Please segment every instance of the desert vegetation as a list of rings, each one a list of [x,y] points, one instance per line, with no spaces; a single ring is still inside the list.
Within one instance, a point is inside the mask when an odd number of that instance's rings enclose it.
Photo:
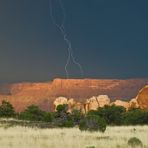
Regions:
[[[131,147],[129,148],[141,147],[148,148],[148,125],[148,111],[137,108],[138,109],[132,109],[127,111],[124,107],[112,105],[112,106],[105,105],[105,106],[96,110],[92,110],[84,114],[77,110],[73,110],[70,114],[68,111],[68,107],[66,104],[58,105],[55,112],[47,112],[42,110],[37,106],[33,105],[29,106],[22,112],[17,113],[9,102],[3,101],[0,107],[0,144],[3,148],[20,147],[24,148],[29,147],[46,148],[50,147],[57,148],[61,147],[68,148],[84,148],[107,148],[105,147],[113,148],[117,147],[120,148],[124,148]]]
[[[68,108],[67,104],[59,105],[57,107],[55,112],[47,112],[42,110],[37,106],[33,105],[29,106],[22,112],[17,113],[9,102],[5,101],[2,101],[2,103],[0,107],[0,117],[3,118],[9,118],[11,117],[24,122],[29,121],[27,122],[34,123],[42,123],[48,124],[52,127],[72,127],[79,126],[79,129],[83,131],[85,130],[92,131],[98,131],[105,132],[106,126],[137,125],[147,125],[148,123],[148,111],[140,109],[140,108],[135,109],[131,109],[127,111],[124,107],[120,106],[110,105],[112,106],[106,105],[96,110],[91,110],[85,114],[84,114],[79,110],[72,110],[72,112],[68,112]]]
[[[51,125],[55,127],[72,127],[79,126],[80,130],[86,130],[93,131],[98,130],[102,132],[104,132],[106,128],[106,126],[131,125],[147,125],[148,123],[148,111],[139,108],[135,109],[131,109],[127,111],[124,107],[112,105],[113,106],[106,105],[103,107],[96,110],[91,110],[85,114],[78,110],[72,110],[72,112],[68,112],[68,107],[66,104],[60,105],[58,105],[55,112],[47,112],[42,110],[37,106],[33,105],[29,106],[22,112],[17,113],[9,102],[5,101],[2,101],[2,103],[0,107],[0,118],[9,118],[11,117],[21,121],[25,121],[40,123],[45,123]]]

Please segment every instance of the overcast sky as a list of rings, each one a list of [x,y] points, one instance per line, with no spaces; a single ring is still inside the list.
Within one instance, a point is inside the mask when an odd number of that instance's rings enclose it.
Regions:
[[[71,41],[75,58],[82,65],[84,72],[84,78],[144,78],[148,77],[148,0],[62,0],[64,7],[66,16],[65,25],[67,36]],[[0,0],[0,82],[36,81],[48,81],[57,77],[66,78],[64,67],[68,56],[67,47],[62,35],[53,23],[50,14],[50,9],[49,0]],[[59,22],[62,20],[63,16],[59,6],[58,0],[54,0],[52,7],[54,11],[54,17]],[[71,78],[81,78],[79,70],[77,66],[71,63],[70,62],[68,69]]]

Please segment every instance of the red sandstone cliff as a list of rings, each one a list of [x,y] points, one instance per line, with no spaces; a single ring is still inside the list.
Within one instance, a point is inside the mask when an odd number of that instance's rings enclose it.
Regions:
[[[35,83],[22,83],[10,84],[0,85],[0,101],[4,99],[5,99],[11,102],[17,111],[21,111],[25,109],[28,105],[34,104],[38,105],[43,109],[47,110],[50,109],[48,108],[53,109],[53,102],[56,97],[63,96],[69,98],[73,98],[79,101],[80,102],[85,100],[93,96],[103,95],[107,95],[112,99],[130,99],[136,96],[141,88],[148,84],[148,79],[129,79],[125,80],[107,79],[55,79],[51,82]]]
[[[140,108],[148,110],[148,85],[146,86],[140,90],[137,96],[137,101],[140,107]]]

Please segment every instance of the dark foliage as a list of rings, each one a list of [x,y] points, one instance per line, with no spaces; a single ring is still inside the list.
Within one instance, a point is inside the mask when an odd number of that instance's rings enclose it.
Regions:
[[[40,110],[38,106],[32,105],[28,107],[25,111],[20,113],[19,118],[20,119],[24,120],[37,121],[51,122],[52,120],[52,118],[51,113],[43,111],[41,109]]]
[[[58,113],[65,112],[67,112],[68,108],[68,105],[66,104],[62,104],[64,105],[58,105],[56,109]]]
[[[55,124],[60,127],[73,127],[74,125],[74,123],[70,114],[68,112],[67,114],[68,107],[65,103],[64,105],[58,105],[56,109],[57,109],[57,112],[54,113],[54,124]]]
[[[124,118],[124,124],[129,125],[141,125],[148,124],[148,111],[140,110],[142,109],[134,109],[132,110],[131,110],[125,113]]]
[[[79,125],[80,121],[80,120],[84,118],[84,115],[78,110],[73,110],[70,116],[71,116],[71,118],[75,125]]]
[[[86,115],[82,114],[79,110],[74,110],[70,113],[66,112],[68,111],[68,106],[66,105],[59,105],[56,112],[46,112],[40,109],[38,106],[32,105],[26,108],[26,110],[20,113],[15,113],[13,106],[8,102],[6,101],[2,101],[2,103],[0,107],[0,117],[6,117],[6,118],[10,117],[14,117],[18,119],[25,120],[23,121],[28,120],[25,124],[29,121],[30,123],[31,121],[34,126],[34,124],[38,126],[42,121],[43,128],[44,127],[46,127],[49,122],[52,127],[70,127],[79,126],[79,129],[83,131],[83,130],[94,131],[99,131],[104,132],[106,128],[106,124],[111,125],[141,125],[148,124],[148,111],[147,111],[140,109],[131,109],[127,112],[125,108],[118,106],[105,106],[102,108],[98,108],[98,110],[93,110],[89,111]]]
[[[13,106],[8,102],[4,100],[3,99],[2,104],[0,107],[0,117],[14,117],[15,116],[15,112]]]
[[[112,105],[113,106],[106,106],[108,105],[104,106],[103,108],[100,108],[96,111],[91,111],[87,114],[90,115],[96,115],[101,117],[105,119],[106,123],[109,125],[121,125],[123,121],[123,115],[126,111],[124,107]]]
[[[128,140],[128,145],[132,147],[133,148],[140,147],[144,146],[143,145],[140,139],[136,138],[137,137],[133,137]]]
[[[79,128],[82,132],[83,131],[87,130],[92,132],[93,131],[98,131],[105,132],[106,128],[106,124],[104,119],[98,116],[93,115],[89,115],[87,116],[83,119],[80,121]]]

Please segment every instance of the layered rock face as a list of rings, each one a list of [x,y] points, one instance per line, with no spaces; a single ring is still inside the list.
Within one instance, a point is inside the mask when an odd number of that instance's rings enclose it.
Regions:
[[[22,111],[29,105],[35,104],[36,105],[45,110],[54,110],[53,101],[54,103],[55,98],[62,96],[68,98],[74,98],[75,101],[82,103],[86,102],[85,101],[93,96],[98,96],[103,94],[107,95],[112,99],[110,100],[121,99],[128,99],[132,98],[136,96],[139,90],[147,84],[148,84],[148,79],[131,79],[127,80],[103,79],[55,79],[51,82],[37,83],[24,83],[10,84],[0,85],[0,102],[4,99],[9,101],[15,107],[16,111]],[[81,104],[77,105],[81,108]]]
[[[69,98],[81,99],[85,98],[89,98],[93,96],[96,96],[104,94],[109,96],[112,99],[118,98],[119,99],[128,99],[132,98],[136,96],[138,91],[147,84],[148,84],[148,79],[129,79],[125,80],[107,79],[56,79],[52,82],[51,87],[52,93],[51,95],[56,97],[63,96]]]
[[[137,98],[138,105],[139,103],[140,108],[145,109],[147,109],[148,111],[148,85],[146,86],[142,89],[140,90],[139,95],[138,93],[136,100]]]

